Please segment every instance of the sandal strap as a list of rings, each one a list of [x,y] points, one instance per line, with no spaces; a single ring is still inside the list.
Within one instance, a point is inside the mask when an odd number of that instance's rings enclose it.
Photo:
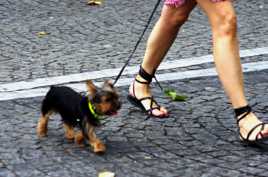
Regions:
[[[149,84],[149,82],[147,81],[141,81],[136,78],[135,77],[135,81],[141,84]]]
[[[150,108],[147,110],[145,111],[152,113],[153,110],[155,109],[159,109],[160,111],[160,106],[155,100],[153,97],[154,96],[149,97],[145,97],[138,100],[141,102],[145,100],[149,100],[147,99],[151,100],[150,104]],[[153,107],[153,104],[157,105]]]
[[[149,99],[151,100],[152,99],[151,95],[150,97],[144,97],[137,100],[142,101]]]
[[[251,129],[248,134],[246,140],[249,140],[250,135],[254,132],[254,130],[260,126],[262,126],[261,130],[260,129],[259,133],[257,133],[255,140],[258,140],[258,136],[260,132],[263,131],[264,127],[264,125],[267,123],[260,123],[258,124]]]
[[[152,113],[152,111],[156,109],[160,110],[160,106],[158,104],[154,99],[152,96],[151,99],[150,108],[147,110],[146,111],[150,113],[151,115]],[[156,105],[156,107],[153,107],[153,103],[157,104]]]
[[[248,115],[251,111],[251,107],[248,105],[246,106],[234,109],[235,114],[238,119],[237,118],[237,123],[238,125],[240,121]],[[242,116],[239,118],[238,118],[241,114]]]
[[[141,84],[145,84],[149,85],[151,83],[153,76],[154,78],[155,70],[154,70],[153,74],[150,74],[143,69],[141,65],[140,64],[140,68],[139,73],[140,77],[144,79],[146,81],[141,81],[135,77],[135,81],[133,84],[133,89],[132,87],[133,92],[133,96],[136,97],[135,90],[135,83],[136,82],[140,83]],[[145,97],[140,99],[138,100],[141,101],[142,101],[146,99],[150,99],[153,97]],[[157,105],[156,101],[152,100],[156,103]]]
[[[143,66],[140,66],[139,74],[143,79],[147,81],[148,84],[150,84],[152,80],[153,76],[154,78],[155,70],[154,70],[152,74],[150,74],[141,67]]]
[[[265,137],[262,132],[264,130],[265,124],[265,122],[262,126],[260,131],[258,131],[260,132],[256,134],[256,139],[255,137],[256,141],[260,135],[262,139],[263,138]]]
[[[163,92],[163,89],[161,85],[155,75],[156,69],[154,69],[152,74],[150,74],[144,70],[140,64],[140,68],[139,73],[140,77],[144,79],[146,81],[141,81],[136,78],[138,77],[135,77],[135,81],[137,81],[139,83],[143,84],[147,84],[149,85],[152,81],[153,77],[154,78],[157,84]]]
[[[263,122],[261,123],[260,123],[254,126],[248,133],[245,139],[244,137],[243,137],[241,133],[242,132],[239,132],[240,136],[243,140],[243,141],[252,142],[250,141],[254,142],[259,140],[265,138],[265,136],[262,132],[264,129],[266,124],[267,126],[268,124],[264,122]],[[248,105],[243,107],[235,109],[234,109],[236,117],[239,117],[241,115],[243,115],[239,118],[238,118],[237,123],[239,127],[239,122],[243,119],[250,113],[251,113],[251,109],[252,110],[250,106]],[[257,134],[256,135],[255,140],[249,140],[250,137],[255,130],[260,127],[261,125],[261,128]],[[258,137],[262,136],[261,137],[261,138]]]

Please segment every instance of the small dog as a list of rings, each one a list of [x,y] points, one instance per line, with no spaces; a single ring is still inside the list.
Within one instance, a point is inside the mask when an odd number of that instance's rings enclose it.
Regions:
[[[118,94],[114,87],[109,81],[105,81],[101,89],[97,88],[89,79],[86,83],[89,94],[87,96],[83,96],[72,89],[68,87],[62,86],[52,86],[46,95],[42,103],[41,112],[41,116],[38,122],[37,127],[37,134],[39,137],[43,137],[47,135],[47,129],[49,117],[53,112],[58,113],[61,115],[65,132],[65,137],[70,140],[75,139],[75,143],[82,145],[84,139],[88,139],[90,144],[93,149],[94,153],[101,153],[105,152],[106,148],[104,144],[97,138],[94,131],[95,127],[100,125],[100,120],[97,116],[104,115],[113,115],[120,109],[121,105]],[[76,126],[80,127],[79,131],[75,133],[74,128]]]

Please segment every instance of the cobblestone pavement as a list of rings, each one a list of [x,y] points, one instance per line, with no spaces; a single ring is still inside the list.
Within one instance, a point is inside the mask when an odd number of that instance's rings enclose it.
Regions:
[[[123,107],[117,116],[104,120],[104,126],[97,130],[97,135],[107,144],[107,152],[101,156],[91,153],[88,146],[81,148],[63,138],[63,131],[59,116],[54,116],[49,125],[48,138],[38,139],[35,132],[35,128],[40,112],[41,97],[26,99],[20,99],[0,102],[0,177],[55,177],[60,176],[69,177],[95,177],[101,171],[107,170],[115,173],[117,177],[160,177],[233,176],[238,177],[261,176],[268,177],[268,153],[256,148],[243,146],[239,141],[238,135],[233,113],[216,76],[199,78],[171,81],[162,83],[165,88],[174,88],[179,92],[188,96],[187,102],[173,102],[164,96],[158,88],[154,87],[153,92],[160,104],[165,105],[171,112],[170,118],[164,120],[156,119],[145,120],[145,115],[132,106],[126,101],[127,87],[120,88]],[[84,0],[45,0],[5,0],[0,2],[0,83],[3,83],[98,70],[117,67],[122,65],[135,43],[155,2],[133,1],[106,1],[102,7],[91,7],[86,5]],[[235,3],[238,12],[241,49],[261,47],[268,47],[268,18],[267,13],[268,7],[264,0],[242,0]],[[175,42],[167,57],[168,60],[211,54],[210,34],[207,21],[197,8],[193,13],[188,23],[183,27],[180,39]],[[268,70],[245,73],[245,83],[247,96],[253,108],[262,119],[268,121],[267,111],[268,107]],[[132,65],[138,64],[143,54],[145,42],[143,42],[134,57]],[[255,57],[245,57],[242,62],[267,61],[267,55],[260,55]],[[204,64],[174,70],[179,71],[209,68],[212,64]],[[37,37],[36,32],[47,31],[48,35],[41,37]]]
[[[89,151],[89,147],[81,148],[63,138],[63,130],[58,115],[49,124],[48,137],[40,140],[36,137],[35,128],[38,118],[41,98],[7,101],[0,104],[0,135],[1,139],[0,150],[0,177],[15,176],[23,177],[34,176],[51,176],[94,177],[99,171],[106,170],[115,172],[118,177],[145,177],[150,176],[154,177],[205,176],[268,176],[268,154],[256,148],[245,147],[239,142],[234,117],[216,77],[186,80],[163,83],[164,87],[176,88],[178,92],[185,94],[189,99],[185,102],[173,102],[163,97],[158,97],[159,101],[171,110],[171,118],[163,120],[155,119],[144,120],[144,114],[129,105],[125,98],[127,88],[121,90],[123,106],[118,116],[106,120],[103,127],[97,130],[97,134],[106,142],[108,150],[104,156],[98,156]],[[259,116],[263,118],[267,117],[268,101],[268,84],[267,71],[246,74],[247,93]],[[154,89],[155,95],[161,95],[158,89]]]

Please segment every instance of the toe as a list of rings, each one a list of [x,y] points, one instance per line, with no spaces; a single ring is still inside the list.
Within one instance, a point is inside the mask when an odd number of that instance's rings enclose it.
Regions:
[[[257,134],[257,137],[260,138],[267,138],[268,136],[268,124],[265,124],[265,125],[264,129]]]
[[[164,113],[166,115],[168,115],[168,112],[166,108],[164,107],[160,107],[160,111]]]
[[[168,116],[167,110],[162,108],[162,107],[159,109],[155,109],[152,111],[152,115],[160,118],[163,118]]]

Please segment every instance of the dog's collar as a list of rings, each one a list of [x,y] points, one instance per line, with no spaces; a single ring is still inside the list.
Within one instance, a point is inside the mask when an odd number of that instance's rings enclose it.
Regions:
[[[98,118],[100,116],[98,115],[97,114],[95,111],[95,108],[92,104],[90,100],[88,100],[88,107],[90,111],[95,118]]]
[[[101,119],[100,121],[100,117],[95,111],[95,107],[94,106],[88,98],[88,107],[90,112],[93,116],[95,120],[97,120],[98,123],[100,123]]]

